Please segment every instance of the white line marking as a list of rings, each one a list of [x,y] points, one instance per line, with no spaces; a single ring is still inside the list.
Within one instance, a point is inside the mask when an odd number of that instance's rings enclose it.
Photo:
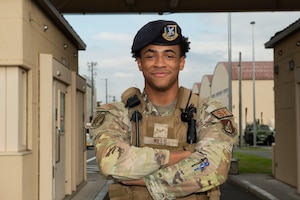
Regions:
[[[87,163],[92,161],[96,159],[95,156],[91,158],[86,161]]]

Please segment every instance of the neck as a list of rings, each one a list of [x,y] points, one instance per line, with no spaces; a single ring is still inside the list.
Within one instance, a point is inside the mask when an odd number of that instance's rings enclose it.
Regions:
[[[168,105],[172,103],[176,100],[179,91],[179,87],[177,86],[165,91],[160,91],[154,90],[151,88],[147,88],[146,86],[144,90],[147,95],[147,96],[152,103],[159,106],[163,106]]]

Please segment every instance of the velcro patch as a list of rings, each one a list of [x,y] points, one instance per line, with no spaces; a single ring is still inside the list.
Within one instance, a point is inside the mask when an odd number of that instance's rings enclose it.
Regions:
[[[218,119],[222,119],[227,117],[231,117],[233,116],[231,112],[225,107],[218,109],[211,112],[211,114],[217,118]]]
[[[145,135],[144,140],[144,144],[161,145],[174,147],[178,147],[178,140],[176,139],[161,138],[147,137]]]
[[[102,126],[103,121],[104,123],[105,116],[105,112],[100,112],[102,113],[97,113],[97,115],[93,120],[91,126],[94,128],[98,128],[101,124]]]
[[[158,138],[167,138],[168,134],[168,124],[166,124],[154,123],[154,130],[153,137]]]
[[[237,133],[237,132],[234,126],[233,125],[231,120],[221,120],[222,126],[223,124],[223,129],[226,134],[232,137],[234,137]]]
[[[208,158],[204,157],[206,158],[203,158],[198,162],[192,165],[192,167],[195,167],[194,170],[195,171],[199,170],[203,171],[205,170],[207,166],[209,166]]]

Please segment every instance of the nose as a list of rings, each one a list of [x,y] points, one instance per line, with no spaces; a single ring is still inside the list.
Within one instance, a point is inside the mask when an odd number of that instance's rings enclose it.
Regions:
[[[162,55],[158,55],[155,60],[155,66],[158,67],[165,67],[165,57]]]

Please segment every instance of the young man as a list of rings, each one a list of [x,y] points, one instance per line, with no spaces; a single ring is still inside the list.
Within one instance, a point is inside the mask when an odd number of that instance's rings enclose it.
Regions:
[[[184,69],[186,54],[189,50],[189,40],[181,34],[181,29],[176,22],[160,20],[150,22],[141,28],[135,36],[132,47],[132,53],[145,80],[144,89],[142,93],[136,88],[130,88],[123,93],[122,102],[107,104],[100,107],[93,121],[90,130],[95,139],[95,152],[100,171],[105,177],[114,179],[115,183],[110,186],[109,195],[111,200],[124,199],[154,199],[158,200],[167,199],[220,199],[219,186],[226,181],[229,168],[233,145],[237,140],[237,130],[231,113],[221,103],[208,98],[202,99],[187,89],[179,86],[178,77],[180,71]]]

